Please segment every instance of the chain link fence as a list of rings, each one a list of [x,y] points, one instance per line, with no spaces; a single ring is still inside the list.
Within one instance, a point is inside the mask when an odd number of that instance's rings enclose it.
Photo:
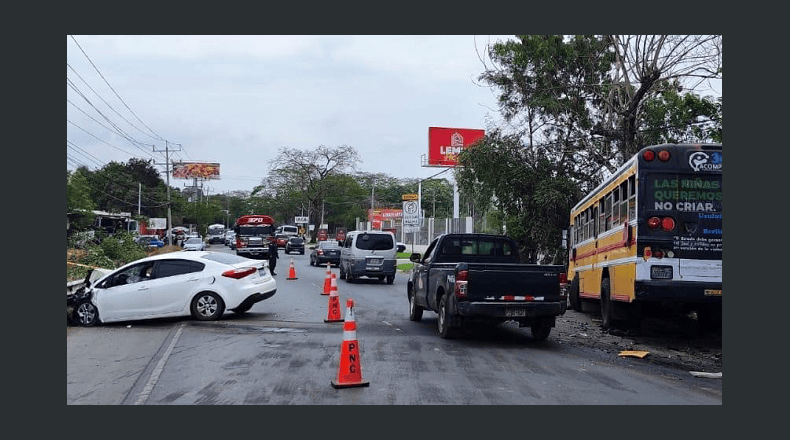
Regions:
[[[381,229],[390,231],[394,233],[397,240],[407,245],[428,245],[433,239],[442,234],[449,233],[478,233],[503,234],[500,229],[489,224],[484,218],[468,217],[462,217],[458,218],[423,218],[421,227],[407,227],[404,229],[400,219],[382,221]],[[365,221],[357,221],[357,230],[368,230],[370,223]]]

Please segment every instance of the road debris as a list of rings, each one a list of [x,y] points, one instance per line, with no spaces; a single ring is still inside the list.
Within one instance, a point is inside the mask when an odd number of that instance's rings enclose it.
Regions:
[[[636,357],[641,359],[642,358],[646,357],[649,353],[648,351],[641,351],[627,350],[623,350],[625,351],[621,351],[618,355],[620,356],[627,357]]]
[[[688,372],[695,377],[710,378],[722,378],[722,374],[721,372],[715,373],[703,372],[693,371]]]

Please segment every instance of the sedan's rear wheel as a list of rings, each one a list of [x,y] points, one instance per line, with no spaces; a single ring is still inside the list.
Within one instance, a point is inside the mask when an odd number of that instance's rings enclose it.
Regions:
[[[216,320],[220,318],[224,310],[224,305],[221,298],[216,294],[212,292],[202,292],[193,299],[191,306],[191,311],[194,318],[201,321]]]

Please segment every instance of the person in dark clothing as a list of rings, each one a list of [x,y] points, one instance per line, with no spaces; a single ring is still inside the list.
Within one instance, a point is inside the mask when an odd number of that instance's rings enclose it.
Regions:
[[[278,251],[278,247],[276,242],[269,242],[269,265],[270,271],[272,275],[276,275],[275,270],[277,259],[279,258]]]

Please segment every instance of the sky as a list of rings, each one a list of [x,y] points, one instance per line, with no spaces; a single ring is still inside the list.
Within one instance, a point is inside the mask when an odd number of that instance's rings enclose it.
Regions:
[[[181,151],[171,152],[171,160],[220,163],[220,179],[203,182],[204,189],[209,195],[239,190],[250,191],[268,174],[270,162],[282,147],[311,151],[322,145],[331,148],[347,145],[357,149],[361,160],[355,171],[386,174],[398,178],[426,178],[446,169],[421,166],[421,156],[428,154],[428,127],[485,129],[501,119],[497,110],[496,92],[476,80],[485,69],[484,47],[508,36],[458,36],[124,36],[68,35],[67,42],[67,170],[83,164],[93,171],[112,161],[125,163],[131,158],[154,159],[164,180],[165,147]],[[170,178],[172,187],[192,186],[192,180]]]

